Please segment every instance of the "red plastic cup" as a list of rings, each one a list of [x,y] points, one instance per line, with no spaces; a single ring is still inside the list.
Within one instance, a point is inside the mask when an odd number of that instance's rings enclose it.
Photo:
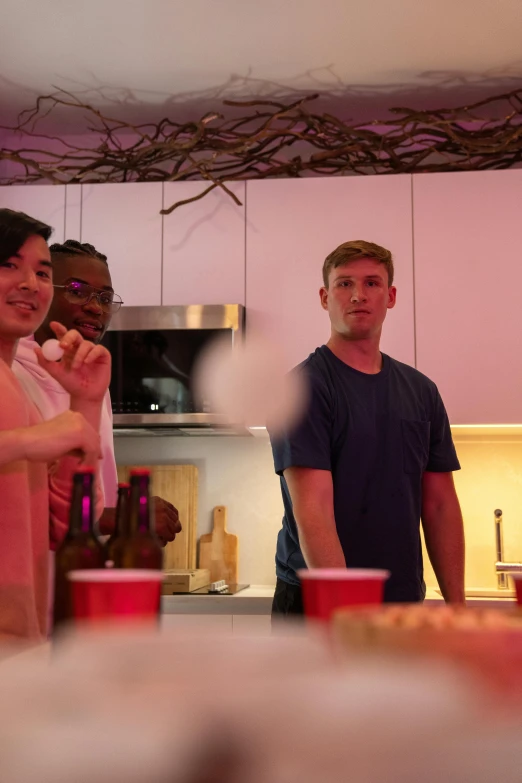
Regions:
[[[296,572],[302,584],[305,614],[307,618],[324,622],[328,621],[335,610],[343,607],[381,604],[383,600],[384,584],[390,575],[390,571],[373,569],[349,569],[333,568],[331,569],[303,569]]]
[[[139,621],[144,622],[156,621],[159,616],[163,575],[161,571],[142,569],[87,569],[71,571],[68,576],[72,583],[72,598],[74,617],[78,622],[99,623],[111,620]]]

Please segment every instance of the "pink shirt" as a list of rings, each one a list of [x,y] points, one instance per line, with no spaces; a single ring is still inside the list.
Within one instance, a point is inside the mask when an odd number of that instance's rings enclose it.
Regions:
[[[34,348],[36,344],[33,337],[20,339],[12,368],[14,373],[30,398],[36,405],[44,420],[50,419],[69,409],[70,405],[70,396],[54,378],[38,364]],[[102,459],[100,463],[100,473],[105,502],[105,506],[112,507],[116,506],[118,477],[114,452],[112,407],[109,391],[107,391],[102,412],[100,427],[100,434],[102,450]]]
[[[13,372],[28,396],[33,402],[44,420],[48,420],[68,410],[70,406],[70,396],[56,380],[38,364],[34,349],[36,344],[33,337],[20,339],[12,368]],[[112,408],[109,391],[107,391],[102,411],[100,426],[100,434],[102,450],[102,459],[99,464],[99,476],[101,481],[97,482],[97,510],[100,515],[105,506],[113,508],[116,504],[118,479],[114,451],[112,416]],[[48,599],[48,628],[52,628],[52,609],[54,589],[54,555],[52,552],[48,557],[47,569],[48,575],[47,595]]]
[[[13,462],[0,467],[0,637],[21,637],[37,640],[45,638],[48,628],[48,578],[49,548],[56,548],[67,531],[73,473],[78,464],[76,459],[65,457],[53,465],[23,461]],[[36,408],[24,392],[12,371],[4,361],[0,359],[0,429],[5,430],[31,426],[40,423],[41,418]]]

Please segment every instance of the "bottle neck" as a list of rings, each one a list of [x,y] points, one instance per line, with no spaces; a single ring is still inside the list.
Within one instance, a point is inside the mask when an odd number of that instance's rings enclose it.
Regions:
[[[118,492],[117,503],[115,515],[115,525],[113,535],[114,537],[128,534],[128,529],[129,496],[129,487],[119,487]]]
[[[130,512],[129,515],[129,525],[131,533],[140,532],[148,532],[150,529],[150,511],[149,488],[149,476],[131,476]]]
[[[77,535],[81,533],[93,533],[94,511],[94,475],[91,473],[78,473],[74,475],[73,484],[73,488],[70,517],[70,525],[69,530],[72,535]]]

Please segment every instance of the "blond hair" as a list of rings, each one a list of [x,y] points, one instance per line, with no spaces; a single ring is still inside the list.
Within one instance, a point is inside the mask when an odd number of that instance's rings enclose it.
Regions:
[[[394,265],[391,251],[376,244],[362,240],[357,240],[344,243],[340,245],[325,258],[322,271],[324,286],[328,288],[330,271],[350,262],[362,259],[372,259],[382,264],[386,267],[388,275],[388,285],[392,286],[394,275]]]

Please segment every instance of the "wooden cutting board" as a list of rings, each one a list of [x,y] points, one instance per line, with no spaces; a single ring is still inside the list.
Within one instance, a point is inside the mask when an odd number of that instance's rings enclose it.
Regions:
[[[194,465],[149,466],[140,465],[118,465],[118,481],[127,482],[130,470],[135,467],[147,468],[151,474],[151,495],[156,495],[173,504],[178,510],[183,530],[174,541],[167,544],[164,549],[164,569],[196,569],[197,531],[198,470]]]
[[[211,582],[224,580],[228,584],[238,584],[238,537],[227,532],[226,528],[227,520],[227,511],[225,506],[214,507],[213,520],[213,531],[200,537],[199,554],[199,568],[208,569],[211,575]]]

